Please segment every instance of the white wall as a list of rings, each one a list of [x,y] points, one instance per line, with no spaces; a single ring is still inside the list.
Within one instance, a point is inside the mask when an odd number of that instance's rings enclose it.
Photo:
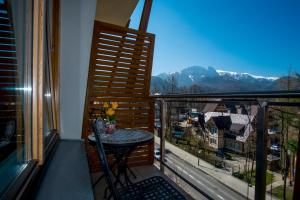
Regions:
[[[88,70],[92,36],[96,5],[96,0],[61,0],[61,52],[60,59],[61,63],[60,76],[60,97],[61,131],[61,137],[64,139],[81,139],[82,122],[86,89],[87,76]]]

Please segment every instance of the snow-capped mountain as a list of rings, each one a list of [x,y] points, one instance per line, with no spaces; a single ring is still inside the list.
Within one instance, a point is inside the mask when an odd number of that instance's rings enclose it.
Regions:
[[[246,78],[263,79],[274,81],[278,79],[278,77],[271,77],[259,76],[248,73],[240,73],[227,71],[221,70],[216,70],[217,73],[221,76],[230,76],[238,80]]]
[[[152,88],[159,88],[164,91],[172,85],[173,89],[176,87],[178,91],[183,88],[188,88],[193,87],[200,91],[208,92],[213,91],[217,92],[248,91],[256,91],[275,90],[277,87],[277,81],[278,77],[266,77],[257,75],[253,75],[249,73],[242,73],[232,72],[221,70],[216,70],[215,68],[211,67],[191,66],[184,69],[179,72],[167,73],[163,73],[153,77],[151,84]]]

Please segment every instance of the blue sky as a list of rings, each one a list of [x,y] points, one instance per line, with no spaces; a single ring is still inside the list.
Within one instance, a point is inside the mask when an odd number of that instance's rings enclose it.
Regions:
[[[153,69],[153,76],[163,72],[171,72],[178,71],[189,66],[211,66],[217,69],[240,72],[248,72],[256,75],[271,76],[278,76],[287,75],[289,70],[300,72],[300,0],[154,0],[148,28],[148,32],[156,34],[156,38]],[[139,22],[144,0],[140,0],[138,5],[131,18],[131,23],[130,27],[137,28]]]

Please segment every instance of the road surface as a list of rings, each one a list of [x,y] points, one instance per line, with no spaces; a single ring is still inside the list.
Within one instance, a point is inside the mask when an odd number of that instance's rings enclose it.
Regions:
[[[166,164],[180,174],[205,193],[207,194],[214,199],[219,200],[242,200],[246,198],[231,189],[230,189],[226,186],[214,178],[202,171],[194,167],[183,160],[172,153],[171,152],[165,154],[166,160]]]

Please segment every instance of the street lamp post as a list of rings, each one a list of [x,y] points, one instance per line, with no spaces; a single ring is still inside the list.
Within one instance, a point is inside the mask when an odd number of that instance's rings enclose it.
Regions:
[[[201,150],[198,150],[198,167],[200,163],[200,156]]]

